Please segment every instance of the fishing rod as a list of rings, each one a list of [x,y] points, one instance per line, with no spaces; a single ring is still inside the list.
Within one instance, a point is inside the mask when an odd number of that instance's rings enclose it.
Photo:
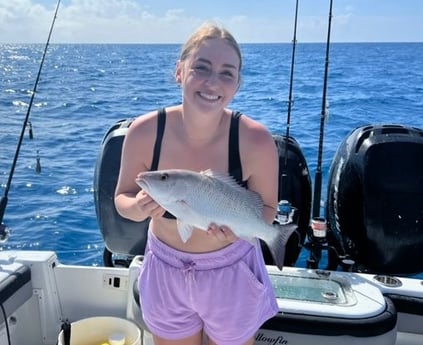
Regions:
[[[58,0],[46,43],[45,46],[37,75],[33,89],[30,100],[25,118],[23,123],[21,132],[10,171],[4,192],[0,202],[0,242],[6,240],[8,235],[8,231],[7,227],[3,223],[3,219],[4,215],[7,205],[8,199],[8,195],[16,166],[26,128],[29,123],[30,127],[30,137],[32,137],[32,127],[31,122],[29,122],[29,118],[32,106],[39,82],[42,69],[46,55],[50,40],[60,4],[60,0]],[[37,152],[37,164],[36,171],[40,171],[39,157]]]
[[[284,222],[289,221],[290,216],[292,211],[291,204],[287,197],[289,189],[288,182],[288,148],[290,131],[291,119],[291,111],[293,102],[292,98],[293,88],[293,81],[295,61],[296,38],[297,26],[298,10],[298,6],[299,0],[296,0],[295,10],[294,27],[292,45],[292,53],[291,62],[290,81],[289,88],[288,105],[286,127],[286,131],[284,143],[284,159],[283,164],[280,168],[280,189],[282,192],[280,195],[281,199],[278,204],[278,211],[277,218],[280,222]]]
[[[318,155],[316,171],[315,177],[314,192],[312,215],[314,217],[320,217],[320,204],[322,184],[322,161],[323,149],[324,129],[325,121],[327,113],[327,103],[326,99],[328,76],[329,57],[330,39],[332,16],[332,0],[330,0],[329,12],[328,27],[326,46],[325,68],[324,73],[324,78],[323,91],[321,112],[320,119],[320,131],[319,138]]]
[[[294,25],[294,30],[292,44],[291,70],[290,73],[290,81],[288,101],[287,119],[286,130],[286,139],[287,141],[285,147],[284,162],[284,166],[283,177],[286,176],[287,167],[288,163],[288,139],[290,134],[291,116],[291,112],[293,101],[293,79],[294,75],[295,57],[296,45],[297,41],[296,36],[297,28],[298,6],[299,1],[296,0],[295,14]]]

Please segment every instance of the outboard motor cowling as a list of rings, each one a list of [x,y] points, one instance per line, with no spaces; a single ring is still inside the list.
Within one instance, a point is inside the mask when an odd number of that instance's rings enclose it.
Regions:
[[[142,222],[135,222],[122,217],[117,213],[114,201],[114,195],[120,169],[122,145],[124,138],[132,120],[123,120],[115,123],[108,131],[103,139],[97,159],[94,176],[94,197],[97,219],[106,247],[110,253],[133,256],[143,254],[145,250],[149,219]]]
[[[310,220],[312,192],[311,189],[311,180],[307,163],[303,153],[299,144],[293,137],[289,137],[278,135],[272,135],[278,150],[279,160],[279,180],[278,201],[284,200],[288,201],[290,205],[294,210],[293,222],[297,224],[297,232],[290,237],[286,246],[285,261],[285,266],[294,266],[302,249],[308,231]]]
[[[329,242],[342,257],[348,257],[354,260],[359,271],[393,274],[411,274],[423,271],[423,131],[416,128],[397,125],[376,125],[357,128],[341,143],[333,160],[329,178],[326,213],[330,231]],[[334,259],[330,255],[329,260]]]

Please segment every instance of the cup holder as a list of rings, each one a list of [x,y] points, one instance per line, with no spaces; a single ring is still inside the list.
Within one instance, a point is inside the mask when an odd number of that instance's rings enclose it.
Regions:
[[[386,275],[378,275],[374,277],[374,281],[375,280],[381,284],[388,287],[398,287],[402,286],[402,284],[401,280],[395,277],[390,276]]]
[[[338,299],[338,294],[336,292],[330,291],[326,291],[322,293],[323,298],[327,299],[325,300],[333,301]]]

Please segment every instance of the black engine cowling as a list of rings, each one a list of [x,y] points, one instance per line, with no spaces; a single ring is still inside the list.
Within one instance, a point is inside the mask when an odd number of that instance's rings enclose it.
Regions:
[[[112,253],[127,255],[136,255],[144,253],[147,238],[148,220],[141,222],[135,222],[122,217],[116,211],[114,200],[114,193],[120,169],[120,165],[122,146],[124,138],[132,120],[122,120],[113,125],[106,134],[103,139],[97,159],[94,176],[94,198],[96,209],[97,220],[107,249]]]
[[[397,125],[380,125],[376,126],[365,126],[355,129],[340,145],[332,163],[329,179],[326,211],[330,232],[329,241],[341,256],[346,256],[354,260],[359,271],[375,272],[389,274],[411,274],[423,271],[423,131],[416,128]],[[334,260],[334,256],[330,256],[329,260]]]

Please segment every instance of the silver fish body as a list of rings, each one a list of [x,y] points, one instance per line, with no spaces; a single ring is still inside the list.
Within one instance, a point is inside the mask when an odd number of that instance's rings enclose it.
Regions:
[[[193,228],[206,230],[212,222],[219,226],[224,225],[229,227],[238,237],[248,240],[255,238],[260,238],[267,244],[277,266],[282,269],[285,253],[285,246],[290,236],[296,229],[295,224],[283,225],[271,225],[265,222],[262,216],[263,202],[258,194],[238,185],[234,179],[227,175],[216,174],[209,170],[200,173],[188,170],[174,169],[143,172],[136,177],[136,183],[144,190],[161,206],[177,218],[177,228],[182,240],[186,242],[191,235]]]

